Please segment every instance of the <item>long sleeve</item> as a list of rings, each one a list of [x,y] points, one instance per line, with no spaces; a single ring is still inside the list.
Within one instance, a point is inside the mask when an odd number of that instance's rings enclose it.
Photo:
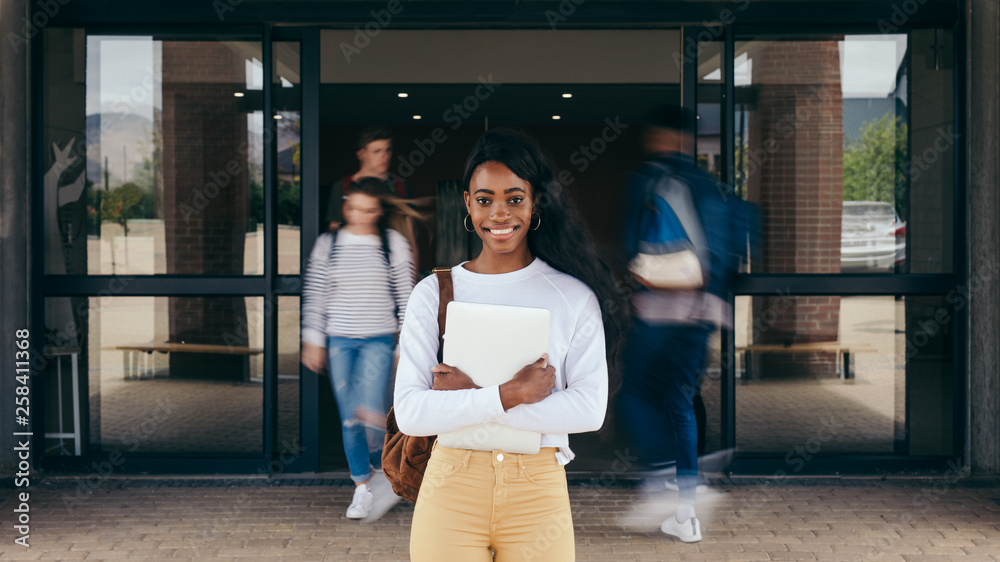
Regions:
[[[397,315],[401,326],[404,320],[407,304],[413,289],[414,269],[412,248],[405,236],[394,231],[389,231],[389,238],[391,262],[391,279],[393,296],[397,307]]]
[[[327,286],[330,279],[329,264],[329,255],[332,239],[330,234],[325,233],[319,237],[314,245],[306,266],[302,296],[302,303],[301,340],[322,347],[326,347],[327,305]]]
[[[603,425],[608,401],[608,371],[605,350],[605,336],[601,312],[596,296],[591,294],[578,318],[563,365],[566,385],[565,390],[557,391],[539,403],[520,405],[512,408],[500,422],[515,429],[552,433],[577,433],[595,431]]]
[[[417,436],[435,435],[490,421],[499,421],[505,416],[499,394],[499,386],[470,390],[440,391],[430,390],[434,380],[431,369],[438,364],[439,330],[437,319],[439,291],[436,277],[431,276],[419,283],[411,293],[400,337],[400,357],[397,371],[394,398],[396,420],[401,433]]]

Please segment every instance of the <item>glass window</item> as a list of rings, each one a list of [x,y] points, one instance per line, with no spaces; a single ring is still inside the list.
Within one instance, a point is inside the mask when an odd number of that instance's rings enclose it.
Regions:
[[[965,305],[956,299],[941,297],[856,296],[790,296],[779,293],[765,297],[737,296],[735,342],[737,354],[736,419],[736,446],[742,452],[788,454],[789,473],[800,470],[810,456],[820,453],[859,453],[946,456],[953,454],[953,338],[955,307]]]
[[[209,274],[238,275],[263,273],[262,215],[254,204],[253,193],[261,193],[263,136],[261,47],[259,42],[161,39],[153,36],[89,36],[79,29],[49,29],[44,32],[44,207],[46,274]]]
[[[951,273],[952,265],[953,134],[950,53],[953,41],[949,33],[927,29],[907,35],[855,35],[808,38],[770,38],[737,43],[734,63],[736,92],[735,149],[737,192],[760,205],[762,213],[762,260],[752,270],[761,273]]]
[[[279,450],[287,449],[297,455],[301,445],[300,421],[301,417],[300,388],[300,298],[279,296],[277,300],[278,330],[278,426]],[[300,446],[295,447],[296,442]]]
[[[277,228],[278,273],[292,275],[300,274],[301,210],[301,173],[302,169],[300,135],[301,131],[301,113],[300,44],[296,42],[274,42],[274,66],[272,90],[275,110],[274,118],[277,135],[276,181],[277,193],[275,212]],[[258,223],[263,223],[263,189],[259,194],[255,193],[255,210],[259,209]]]
[[[722,110],[725,91],[725,76],[722,71],[724,45],[723,41],[705,41],[697,43],[697,116],[696,143],[697,161],[700,167],[720,181],[725,181],[724,172],[724,154],[722,150]]]
[[[52,410],[46,421],[47,440],[49,454],[78,454],[73,448],[77,439],[83,443],[83,453],[120,451],[127,460],[128,453],[156,453],[261,454],[263,450],[263,350],[264,300],[259,297],[109,297],[72,298],[46,298],[46,314],[52,318],[70,306],[76,308],[79,324],[70,317],[47,335],[53,358],[44,374],[59,391],[46,395]]]

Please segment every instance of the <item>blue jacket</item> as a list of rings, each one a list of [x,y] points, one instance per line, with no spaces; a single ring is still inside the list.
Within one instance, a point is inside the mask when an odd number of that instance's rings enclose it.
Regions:
[[[669,165],[689,186],[704,231],[710,254],[710,266],[708,283],[704,290],[725,300],[732,292],[739,266],[740,256],[746,256],[748,239],[752,252],[756,252],[759,236],[758,220],[755,207],[736,196],[728,186],[720,183],[699,168],[691,156],[675,152],[652,154],[649,159],[631,171],[628,178],[626,208],[622,231],[622,239],[626,260],[630,261],[638,252],[640,219],[653,188],[664,171],[651,162],[659,162]]]

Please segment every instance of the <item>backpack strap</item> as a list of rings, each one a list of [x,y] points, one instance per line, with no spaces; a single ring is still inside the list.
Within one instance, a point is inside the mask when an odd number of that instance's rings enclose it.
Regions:
[[[434,268],[433,271],[437,276],[440,291],[438,315],[439,335],[439,342],[438,359],[439,363],[443,363],[443,355],[444,335],[447,309],[447,305],[454,299],[453,294],[453,279],[451,273],[451,268]]]

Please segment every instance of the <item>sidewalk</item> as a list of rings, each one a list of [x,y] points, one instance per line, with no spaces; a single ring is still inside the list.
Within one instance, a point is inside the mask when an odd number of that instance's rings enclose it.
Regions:
[[[646,530],[621,527],[643,495],[637,487],[572,485],[569,493],[573,507],[578,560],[618,561],[623,560],[1000,560],[1000,481],[964,481],[953,485],[944,480],[815,479],[774,484],[764,480],[742,478],[715,482],[714,516],[703,513],[703,542],[685,545],[651,528]],[[80,479],[48,479],[30,489],[30,549],[13,544],[11,517],[15,505],[13,488],[0,489],[1,559],[86,560],[118,559],[175,560],[192,559],[385,561],[406,560],[412,504],[403,502],[376,524],[363,524],[343,518],[353,490],[342,481],[325,480],[187,479],[122,479],[92,480],[93,491]]]

